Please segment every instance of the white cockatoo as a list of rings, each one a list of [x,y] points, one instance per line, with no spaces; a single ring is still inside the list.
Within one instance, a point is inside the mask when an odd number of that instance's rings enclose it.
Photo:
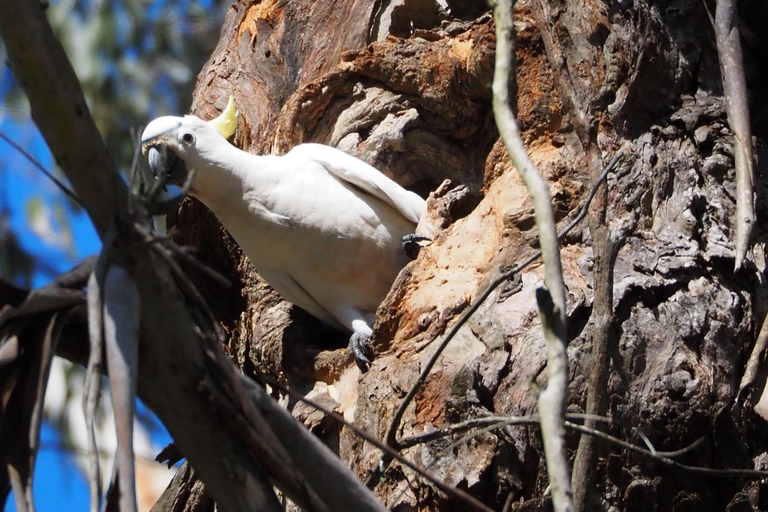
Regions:
[[[318,144],[300,144],[283,156],[259,156],[242,151],[225,140],[235,132],[238,113],[231,97],[228,106],[218,118],[208,122],[193,116],[158,118],[149,123],[142,135],[142,150],[156,173],[164,173],[171,184],[180,184],[192,175],[189,192],[204,203],[225,226],[260,274],[282,297],[336,328],[351,333],[350,348],[360,366],[369,364],[365,354],[376,309],[388,292],[397,274],[408,261],[400,242],[413,233],[425,208],[425,201],[415,193],[406,190],[368,164],[335,148]]]

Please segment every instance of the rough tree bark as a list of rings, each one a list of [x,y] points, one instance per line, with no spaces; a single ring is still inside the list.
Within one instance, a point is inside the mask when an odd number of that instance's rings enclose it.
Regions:
[[[447,178],[466,187],[430,200],[434,241],[404,270],[378,313],[374,339],[378,354],[370,371],[362,376],[343,350],[346,339],[278,298],[258,276],[208,210],[188,199],[170,218],[181,242],[199,247],[202,259],[237,283],[225,291],[201,277],[197,280],[229,335],[229,354],[247,372],[262,370],[382,439],[395,410],[446,329],[502,267],[523,260],[538,248],[531,203],[499,140],[492,117],[490,92],[495,44],[493,21],[481,1],[415,1],[239,1],[229,9],[218,46],[199,76],[191,111],[205,119],[216,115],[233,93],[242,115],[234,143],[253,153],[283,152],[307,140],[337,146],[363,159],[425,196]],[[765,372],[745,399],[737,403],[738,384],[765,311],[765,232],[758,220],[754,247],[742,272],[733,274],[735,194],[733,140],[725,114],[713,30],[706,11],[715,12],[713,2],[661,1],[521,0],[516,7],[518,118],[533,159],[548,180],[560,226],[572,220],[590,188],[590,165],[606,163],[622,145],[629,156],[607,182],[605,227],[616,250],[613,266],[612,330],[606,351],[610,368],[600,408],[612,419],[605,431],[640,445],[639,431],[660,451],[678,450],[703,437],[705,441],[680,459],[686,463],[719,468],[768,469],[766,425],[751,409],[765,384]],[[544,280],[538,262],[484,304],[449,346],[404,418],[400,437],[421,434],[460,421],[492,415],[534,415],[546,357],[533,292]],[[457,436],[406,449],[403,454],[499,511],[508,500],[512,510],[548,510],[547,479],[538,428],[510,427],[479,435],[440,454]],[[586,510],[755,510],[768,508],[765,485],[735,478],[713,478],[669,468],[600,441],[594,489],[589,489]],[[592,239],[589,228],[582,224],[563,241],[561,253],[568,296],[570,412],[585,411],[595,329]],[[362,479],[376,465],[381,453],[309,407],[291,402],[293,413],[338,452]],[[375,491],[387,506],[405,510],[451,510],[434,488],[395,463]],[[758,219],[765,219],[763,168],[765,131],[756,130]],[[598,151],[590,158],[573,123],[573,100],[589,114],[587,133]],[[762,33],[747,31],[747,74],[758,68]],[[746,27],[759,27],[768,17],[760,2],[744,2]],[[764,119],[765,95],[754,94],[753,120]],[[576,98],[563,98],[558,74],[573,82]],[[535,15],[539,1],[546,3],[547,24]],[[766,89],[755,73],[749,90]],[[565,68],[560,68],[551,46],[559,48]],[[573,433],[568,444],[574,454],[580,438]]]

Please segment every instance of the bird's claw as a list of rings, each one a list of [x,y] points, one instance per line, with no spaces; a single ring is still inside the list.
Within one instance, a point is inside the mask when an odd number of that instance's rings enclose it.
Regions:
[[[370,335],[362,333],[354,332],[350,338],[348,348],[353,355],[357,365],[363,373],[367,372],[371,365],[371,359],[373,356],[371,348],[368,343]]]
[[[409,234],[404,236],[401,243],[402,249],[406,256],[408,256],[411,260],[415,260],[418,255],[421,248],[419,242],[426,241],[431,241],[431,239],[427,237],[419,236],[415,234]]]

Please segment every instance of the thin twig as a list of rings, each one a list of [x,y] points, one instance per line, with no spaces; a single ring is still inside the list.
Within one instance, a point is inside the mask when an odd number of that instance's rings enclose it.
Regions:
[[[663,463],[683,470],[718,477],[741,477],[762,479],[768,477],[768,471],[737,469],[718,469],[687,465],[671,459],[686,454],[705,442],[705,437],[699,438],[689,445],[674,451],[653,451],[633,444],[601,431],[565,420],[564,424],[566,428],[592,436]],[[511,425],[540,425],[540,420],[537,416],[533,415],[528,417],[489,417],[483,419],[496,426],[493,428],[500,428]],[[568,414],[569,419],[577,415]],[[610,421],[607,417],[602,419]],[[486,431],[487,427],[482,432]]]
[[[670,451],[659,451],[655,449],[650,441],[644,436],[648,449],[638,446],[598,430],[566,420],[564,424],[566,428],[600,439],[673,467],[686,471],[718,477],[768,478],[768,471],[737,469],[717,469],[683,464],[671,459],[689,453],[703,443],[707,438],[701,437],[692,443],[678,450]],[[483,427],[478,433],[463,438],[451,444],[451,448],[466,442],[478,434],[482,434],[498,428],[514,425],[528,425],[535,426],[540,425],[540,418],[535,415],[519,417],[515,416],[509,417],[497,416],[481,418],[460,424],[451,425],[454,427],[460,427],[466,424],[474,423],[473,428]],[[588,415],[570,413],[565,416],[571,419],[584,417]],[[610,418],[597,418],[597,419],[610,422]]]
[[[511,417],[491,416],[479,418],[475,418],[457,423],[448,425],[439,429],[423,434],[409,437],[400,441],[400,448],[403,449],[437,440],[455,434],[459,434],[477,428],[484,428],[490,425],[495,425],[501,422],[506,422],[505,425],[526,424],[533,422],[538,422],[538,416],[531,415],[529,416]]]
[[[66,455],[80,455],[89,456],[88,449],[78,446],[73,443],[64,441],[57,441],[45,442],[40,442],[39,450],[43,450],[57,452]],[[139,454],[135,454],[136,462],[143,465],[156,467],[161,464],[153,458]],[[100,448],[97,452],[98,457],[109,458],[113,457],[114,453]]]
[[[614,444],[626,449],[679,469],[700,474],[719,477],[736,477],[757,478],[759,479],[768,478],[768,471],[749,470],[739,469],[717,469],[686,465],[673,460],[664,453],[671,453],[676,454],[689,451],[692,447],[701,443],[701,438],[690,446],[676,452],[658,452],[654,453],[644,448],[635,445],[600,431],[566,421],[565,426],[570,429],[575,430],[596,437]]]
[[[87,430],[87,442],[89,465],[89,474],[90,508],[91,512],[97,512],[101,509],[102,487],[102,479],[96,432],[95,419],[98,408],[101,391],[101,381],[104,363],[104,307],[103,284],[117,231],[114,226],[107,231],[105,238],[103,248],[91,270],[88,280],[87,307],[88,311],[87,315],[89,336],[89,352],[83,398],[83,407]]]
[[[633,428],[632,432],[639,437],[640,437],[645,444],[649,452],[653,455],[658,455],[669,458],[680,456],[690,451],[703,442],[706,438],[701,437],[695,441],[695,442],[688,446],[678,450],[665,452],[665,451],[657,451],[650,439],[638,428]],[[593,428],[589,425],[583,425],[588,428]]]
[[[428,433],[420,435],[408,437],[400,441],[400,445],[403,449],[439,439],[451,435],[460,433],[475,428],[482,428],[499,423],[504,423],[504,426],[523,424],[539,423],[540,419],[538,415],[529,415],[525,416],[488,416],[480,418],[475,418],[461,422],[449,425]],[[612,419],[605,417],[596,417],[581,413],[567,413],[565,418],[574,419],[588,419],[610,423]]]
[[[480,429],[451,443],[433,456],[431,461],[424,469],[425,473],[445,455],[457,447],[467,443],[471,440],[484,434],[489,433],[501,427],[508,425],[506,421],[502,420]],[[390,505],[390,508],[394,508],[399,501],[411,486],[411,482],[408,481],[404,489],[398,494]]]
[[[458,446],[468,443],[472,439],[484,434],[500,428],[515,425],[540,425],[541,421],[539,415],[532,415],[519,417],[513,416],[492,416],[481,418],[477,418],[456,424],[450,425],[438,431],[442,433],[447,432],[445,435],[449,435],[452,433],[459,433],[474,428],[480,429],[469,435],[463,437],[450,444],[434,455],[432,462],[425,467],[423,471],[428,471],[438,460]],[[591,419],[597,421],[611,422],[608,417],[594,418],[589,415],[578,413],[570,413],[565,416],[574,419]],[[390,508],[394,508],[410,486],[410,481],[408,481],[408,485],[400,492],[390,506]],[[416,440],[417,437],[425,438],[428,434],[424,436],[418,436],[409,439]]]
[[[72,190],[69,189],[62,181],[57,178],[29,153],[18,144],[2,132],[0,132],[0,137],[5,141],[23,156],[48,178],[65,194],[80,206],[85,207]]]
[[[283,385],[273,378],[257,371],[258,377],[264,382],[286,393],[293,398],[302,402],[312,407],[347,427],[358,436],[386,453],[393,459],[397,460],[402,464],[420,475],[430,482],[446,495],[469,506],[473,509],[485,512],[492,512],[489,508],[470,495],[460,489],[451,487],[430,475],[410,461],[402,456],[394,449],[378,440],[377,438],[351,423],[347,422],[341,415],[328,409]]]
[[[556,226],[550,193],[547,184],[529,157],[512,109],[513,98],[511,94],[510,82],[515,79],[515,41],[513,4],[512,0],[500,0],[494,4],[494,17],[496,25],[496,50],[493,86],[493,110],[501,138],[514,165],[525,184],[533,202],[544,266],[544,283],[546,288],[539,288],[536,292],[547,355],[547,387],[539,394],[538,401],[544,450],[555,512],[567,512],[573,509],[573,497],[568,460],[565,451],[564,428],[563,424],[567,400],[567,389],[568,377],[566,347],[567,341],[565,292]]]
[[[691,451],[703,443],[706,439],[705,437],[701,437],[689,445],[685,447],[678,450],[670,451],[656,451],[656,454],[664,457],[671,458],[677,457],[685,454]]]

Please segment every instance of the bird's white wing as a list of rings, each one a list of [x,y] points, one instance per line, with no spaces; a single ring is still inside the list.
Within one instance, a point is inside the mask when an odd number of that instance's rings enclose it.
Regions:
[[[418,223],[426,208],[426,203],[420,196],[405,189],[373,167],[362,161],[335,148],[319,144],[306,143],[296,146],[285,156],[310,159],[319,163],[332,175],[353,185],[393,207],[409,220],[414,223]]]

